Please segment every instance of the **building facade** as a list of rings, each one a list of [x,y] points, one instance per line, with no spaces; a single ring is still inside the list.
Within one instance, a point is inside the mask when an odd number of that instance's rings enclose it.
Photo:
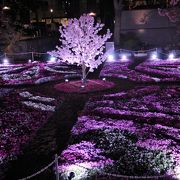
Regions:
[[[41,2],[43,5],[44,6],[40,6],[37,10],[38,16],[38,21],[41,22],[46,22],[46,24],[48,24],[52,22],[62,23],[66,22],[68,18],[80,17],[78,16],[82,15],[80,14],[93,12],[98,15],[99,15],[99,0],[90,0],[92,1],[84,0],[41,0]],[[30,16],[31,22],[37,22],[37,16],[34,11],[33,13],[32,10]]]

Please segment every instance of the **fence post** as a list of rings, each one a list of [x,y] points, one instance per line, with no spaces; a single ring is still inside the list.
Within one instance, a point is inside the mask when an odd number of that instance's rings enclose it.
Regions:
[[[33,63],[34,60],[34,52],[31,52],[31,57]]]
[[[7,58],[7,54],[5,52],[4,54],[4,58],[6,59]]]
[[[58,167],[58,155],[56,153],[55,158],[55,168],[56,180],[59,180],[59,176]]]

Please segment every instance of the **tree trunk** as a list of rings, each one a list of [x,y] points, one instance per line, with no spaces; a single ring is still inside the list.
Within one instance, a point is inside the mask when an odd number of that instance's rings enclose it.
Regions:
[[[123,5],[122,4],[122,0],[113,0],[114,4],[115,19],[114,32],[114,43],[115,49],[121,48],[120,47],[120,41],[121,25],[121,17]]]
[[[86,82],[86,67],[84,61],[82,64],[82,83],[85,84]]]

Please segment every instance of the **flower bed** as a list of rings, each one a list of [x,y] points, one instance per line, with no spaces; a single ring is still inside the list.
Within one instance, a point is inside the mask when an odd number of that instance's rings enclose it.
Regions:
[[[80,77],[80,72],[78,68],[74,66],[70,65],[71,66],[59,64],[58,63],[52,64],[43,63],[35,62],[36,63],[21,64],[17,65],[5,66],[0,66],[0,85],[15,85],[34,84],[41,84],[46,82],[64,79],[64,78],[67,74],[69,78],[78,77]]]
[[[61,162],[59,165],[59,170],[62,174],[62,176],[67,178],[73,172],[76,179],[90,178],[96,174],[106,176],[106,172],[119,175],[144,176],[150,176],[169,175],[173,174],[170,178],[178,176],[177,175],[180,164],[180,155],[179,136],[180,132],[179,127],[180,115],[180,111],[177,107],[177,103],[180,99],[178,95],[179,88],[176,86],[164,88],[161,88],[157,86],[139,87],[127,92],[121,92],[114,94],[103,95],[91,99],[86,105],[83,112],[79,117],[77,122],[72,130],[72,136],[70,145],[63,152],[61,155]]]
[[[159,81],[179,81],[180,77],[180,71],[179,69],[180,65],[180,61],[172,62],[166,61],[164,62],[161,61],[157,62],[146,62],[141,64],[135,68],[138,72],[151,75],[151,76],[155,76],[155,77],[159,78]]]
[[[180,60],[179,62],[178,60],[174,62],[164,61],[153,62],[149,61],[139,64],[141,65],[136,66],[134,70],[130,69],[129,67],[129,63],[122,63],[118,62],[110,63],[106,63],[103,68],[100,74],[100,77],[113,77],[123,79],[127,79],[132,81],[141,82],[178,82],[180,78],[180,73],[179,69],[180,65]]]
[[[7,90],[0,91],[0,94],[2,94],[0,113],[0,134],[1,132],[0,139],[0,164],[10,160],[15,157],[22,152],[24,145],[28,143],[34,136],[39,128],[40,128],[47,122],[49,118],[55,110],[56,106],[62,102],[56,99],[44,96],[45,95],[31,93],[27,91],[7,89]]]

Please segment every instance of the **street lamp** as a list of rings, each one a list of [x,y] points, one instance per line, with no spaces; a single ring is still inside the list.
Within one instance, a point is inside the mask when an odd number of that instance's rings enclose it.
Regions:
[[[51,17],[51,24],[53,21],[53,14],[54,10],[52,9],[50,9]]]

